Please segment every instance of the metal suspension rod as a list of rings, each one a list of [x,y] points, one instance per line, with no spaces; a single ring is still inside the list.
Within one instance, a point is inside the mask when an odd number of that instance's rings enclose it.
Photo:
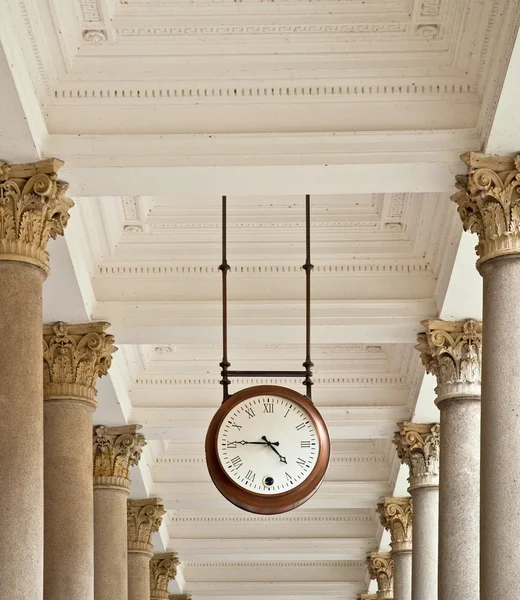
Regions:
[[[303,366],[305,367],[306,375],[304,382],[307,391],[306,394],[311,401],[312,397],[313,374],[312,369],[314,365],[311,359],[311,273],[314,267],[311,262],[311,249],[310,226],[310,195],[306,195],[306,205],[305,209],[306,215],[306,261],[303,267],[306,273],[306,357]]]
[[[223,337],[223,357],[220,365],[222,378],[220,382],[223,387],[223,402],[229,398],[229,386],[230,382],[229,375],[229,371],[230,363],[228,359],[227,315],[227,275],[230,267],[227,261],[227,197],[222,195],[222,262],[218,269],[222,271],[222,315]]]

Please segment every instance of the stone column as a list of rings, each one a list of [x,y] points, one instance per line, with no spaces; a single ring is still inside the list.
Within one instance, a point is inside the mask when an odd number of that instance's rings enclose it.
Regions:
[[[515,472],[520,460],[520,378],[519,374],[520,354],[520,311],[518,305],[520,292],[520,158],[489,156],[470,152],[461,158],[468,165],[468,175],[457,177],[458,193],[453,196],[465,229],[477,234],[479,239],[477,247],[477,267],[483,277],[483,336],[481,425],[480,596],[481,600],[517,600],[519,595],[518,575],[512,566],[520,562],[520,479]]]
[[[2,548],[0,552],[0,598],[19,600],[40,600],[43,596],[43,459],[43,454],[42,285],[49,272],[47,247],[48,238],[63,234],[73,202],[65,195],[68,185],[57,180],[57,172],[63,163],[53,158],[41,162],[9,166],[0,160],[0,404],[3,408],[0,423],[0,529],[2,537]]]
[[[471,320],[452,322],[431,320],[423,322],[428,332],[419,334],[417,347],[426,370],[437,377],[436,403],[440,410],[440,424],[442,432],[440,447],[442,459],[440,463],[439,514],[439,600],[473,600],[479,597],[479,529],[480,507],[480,394],[482,331],[482,323]]]
[[[370,578],[377,580],[378,590],[376,596],[377,600],[393,600],[394,563],[390,553],[371,552],[367,557],[366,562]]]
[[[143,436],[136,432],[141,428],[139,424],[119,427],[96,426],[93,431],[94,477],[94,591],[95,600],[128,600],[127,529],[127,500],[130,486],[129,469],[138,463],[145,441]]]
[[[159,530],[163,516],[166,512],[161,504],[161,499],[153,498],[142,500],[128,500],[127,507],[128,558],[128,600],[150,600],[150,561],[153,555],[152,542],[152,535]]]
[[[91,323],[83,325],[56,324],[43,327],[44,419],[44,466],[45,470],[44,489],[44,600],[94,599],[92,448],[92,413],[95,408],[96,383],[99,376],[107,374],[114,348],[113,337],[105,333],[109,323]]]
[[[397,447],[397,453],[402,462],[408,465],[410,470],[409,481],[410,485],[409,490],[413,500],[413,519],[414,539],[412,551],[412,600],[437,600],[438,592],[437,574],[438,570],[439,461],[440,447],[440,424],[422,424],[403,422],[398,424],[400,431],[395,434],[394,442]]]
[[[390,532],[391,538],[392,556],[394,563],[394,600],[412,600],[412,498],[383,498],[377,509],[383,527]]]
[[[158,554],[154,555],[150,562],[150,596],[151,600],[169,600],[168,588],[170,580],[175,579],[179,562],[177,553],[171,552],[170,553]]]

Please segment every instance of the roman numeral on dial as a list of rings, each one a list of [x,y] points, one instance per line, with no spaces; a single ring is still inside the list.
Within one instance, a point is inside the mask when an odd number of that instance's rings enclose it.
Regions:
[[[237,456],[231,459],[231,461],[232,465],[237,469],[241,467],[242,465],[243,464],[240,456]]]
[[[248,470],[247,475],[246,473],[245,479],[251,482],[254,482],[255,480],[256,474],[254,473],[250,470]]]
[[[246,411],[245,411],[249,418],[251,418],[255,416],[255,412],[254,412],[253,408],[247,408]]]
[[[264,410],[263,412],[266,413],[274,413],[274,404],[269,402],[270,403],[265,403],[263,404]]]

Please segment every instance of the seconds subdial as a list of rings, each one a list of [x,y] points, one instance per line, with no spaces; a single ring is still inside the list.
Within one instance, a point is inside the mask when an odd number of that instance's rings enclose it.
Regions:
[[[218,456],[221,464],[227,475],[240,486],[256,493],[268,495],[283,493],[296,487],[302,483],[315,466],[319,454],[317,433],[313,423],[304,409],[298,404],[287,399],[275,396],[259,396],[244,401],[237,405],[222,424],[218,433]]]

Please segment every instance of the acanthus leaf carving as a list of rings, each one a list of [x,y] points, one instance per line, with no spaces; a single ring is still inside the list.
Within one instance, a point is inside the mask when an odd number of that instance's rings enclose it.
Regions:
[[[460,190],[451,197],[458,206],[458,211],[465,230],[477,234],[480,240],[476,248],[478,258],[476,266],[480,267],[485,261],[498,257],[520,253],[520,154],[516,158],[492,156],[471,152],[460,157],[468,165],[468,174],[456,177],[456,187]]]
[[[11,166],[0,160],[0,260],[10,260],[32,264],[42,269],[46,275],[50,272],[47,263],[49,256],[46,249],[48,240],[64,234],[64,230],[69,218],[68,210],[75,204],[66,195],[68,184],[58,179],[57,170],[64,164],[54,158],[38,162]]]
[[[463,397],[480,397],[481,368],[482,352],[482,322],[469,319],[464,321],[450,321],[430,320],[422,321],[428,332],[418,334],[416,349],[420,352],[422,361],[427,372],[433,374],[437,379],[437,404],[446,398]]]
[[[392,554],[411,551],[412,547],[412,521],[413,507],[411,498],[392,498],[388,497],[382,499],[382,502],[378,504],[377,509],[382,526],[391,533]]]
[[[192,595],[190,594],[182,594],[180,595],[171,595],[169,596],[169,600],[192,600]]]
[[[166,512],[163,505],[161,504],[162,500],[158,498],[153,498],[142,500],[127,500],[127,521],[128,551],[146,553],[152,555],[152,535],[159,530],[163,516]]]
[[[398,423],[399,430],[395,434],[393,442],[396,446],[399,459],[409,467],[409,476],[410,490],[421,487],[435,487],[439,485],[440,432],[440,425],[436,423],[425,424],[406,422]]]
[[[131,467],[138,464],[143,448],[146,444],[144,436],[137,433],[142,425],[129,425],[120,427],[97,426],[93,428],[94,487],[118,487],[128,491],[130,484],[129,472]]]
[[[54,400],[62,398],[71,399],[77,399],[88,403],[95,407],[96,385],[98,377],[106,375],[111,364],[113,351],[117,351],[113,344],[114,337],[104,332],[110,325],[105,322],[98,322],[76,325],[70,325],[60,322],[50,325],[44,325],[43,334],[44,400]]]
[[[378,587],[377,598],[379,600],[393,600],[393,594],[394,562],[390,553],[371,552],[367,557],[366,563],[368,568],[368,572],[371,579],[376,579]]]
[[[174,552],[159,554],[153,555],[150,564],[150,589],[151,593],[150,600],[169,600],[168,585],[170,580],[175,579],[177,572],[177,567],[179,564],[178,554]]]

